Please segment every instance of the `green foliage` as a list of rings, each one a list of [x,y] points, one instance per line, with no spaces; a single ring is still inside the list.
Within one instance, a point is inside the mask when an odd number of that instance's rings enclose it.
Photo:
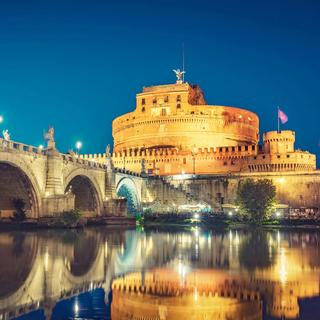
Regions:
[[[237,194],[237,203],[240,209],[240,213],[251,222],[255,224],[261,224],[267,219],[268,219],[274,210],[274,207],[276,203],[275,196],[276,198],[276,188],[271,180],[265,179],[255,181],[252,179],[247,179],[242,183],[240,185]]]
[[[20,198],[14,198],[12,201],[13,205],[15,209],[12,219],[12,220],[17,221],[22,221],[26,219],[27,218],[26,214],[26,210],[25,208],[26,204],[24,200]]]
[[[73,227],[78,225],[80,221],[82,216],[82,212],[80,210],[76,209],[69,211],[65,211],[59,214],[55,217],[57,226],[58,225],[72,227]]]

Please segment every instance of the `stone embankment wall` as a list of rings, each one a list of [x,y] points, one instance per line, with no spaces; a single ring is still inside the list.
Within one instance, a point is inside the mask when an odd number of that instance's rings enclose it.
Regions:
[[[233,175],[219,175],[197,176],[194,179],[193,176],[167,177],[167,182],[176,187],[180,186],[195,198],[208,203],[214,208],[220,208],[222,204],[234,204],[239,184],[246,178],[261,179],[271,179],[276,186],[278,203],[287,205],[292,208],[320,208],[320,175],[318,170],[313,172],[285,172],[279,173],[275,172],[263,173],[252,173]]]

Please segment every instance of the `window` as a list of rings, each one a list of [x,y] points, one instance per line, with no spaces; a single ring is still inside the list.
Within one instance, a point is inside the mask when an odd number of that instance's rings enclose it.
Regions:
[[[248,146],[245,146],[245,151],[248,151]]]
[[[156,104],[157,102],[156,98],[154,96],[153,100],[153,104]]]
[[[179,102],[177,105],[177,109],[180,109],[181,108],[181,104]]]
[[[177,102],[181,102],[181,95],[177,95],[177,99],[176,100]]]
[[[167,96],[165,96],[164,101],[166,103],[170,102],[169,101],[169,97]]]
[[[290,158],[290,155],[287,155],[287,158]]]
[[[166,109],[164,108],[162,108],[161,112],[161,116],[166,116]]]
[[[142,98],[141,104],[144,105],[145,105],[145,98]]]
[[[142,110],[140,111],[145,112],[145,107],[142,107]]]

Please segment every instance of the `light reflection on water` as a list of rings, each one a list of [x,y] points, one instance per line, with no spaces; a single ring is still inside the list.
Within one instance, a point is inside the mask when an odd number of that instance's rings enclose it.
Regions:
[[[274,231],[257,230],[203,231],[199,229],[169,232],[124,230],[99,228],[78,231],[0,232],[0,319],[101,319],[270,319],[285,318],[320,319],[320,251],[320,235],[318,231],[304,231],[300,230]]]

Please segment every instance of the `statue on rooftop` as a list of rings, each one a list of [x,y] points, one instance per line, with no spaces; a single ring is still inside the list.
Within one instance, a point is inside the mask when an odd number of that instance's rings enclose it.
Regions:
[[[177,78],[177,79],[176,83],[179,84],[183,83],[184,78],[184,74],[187,73],[183,70],[182,72],[180,69],[173,69],[173,71],[175,74]]]

